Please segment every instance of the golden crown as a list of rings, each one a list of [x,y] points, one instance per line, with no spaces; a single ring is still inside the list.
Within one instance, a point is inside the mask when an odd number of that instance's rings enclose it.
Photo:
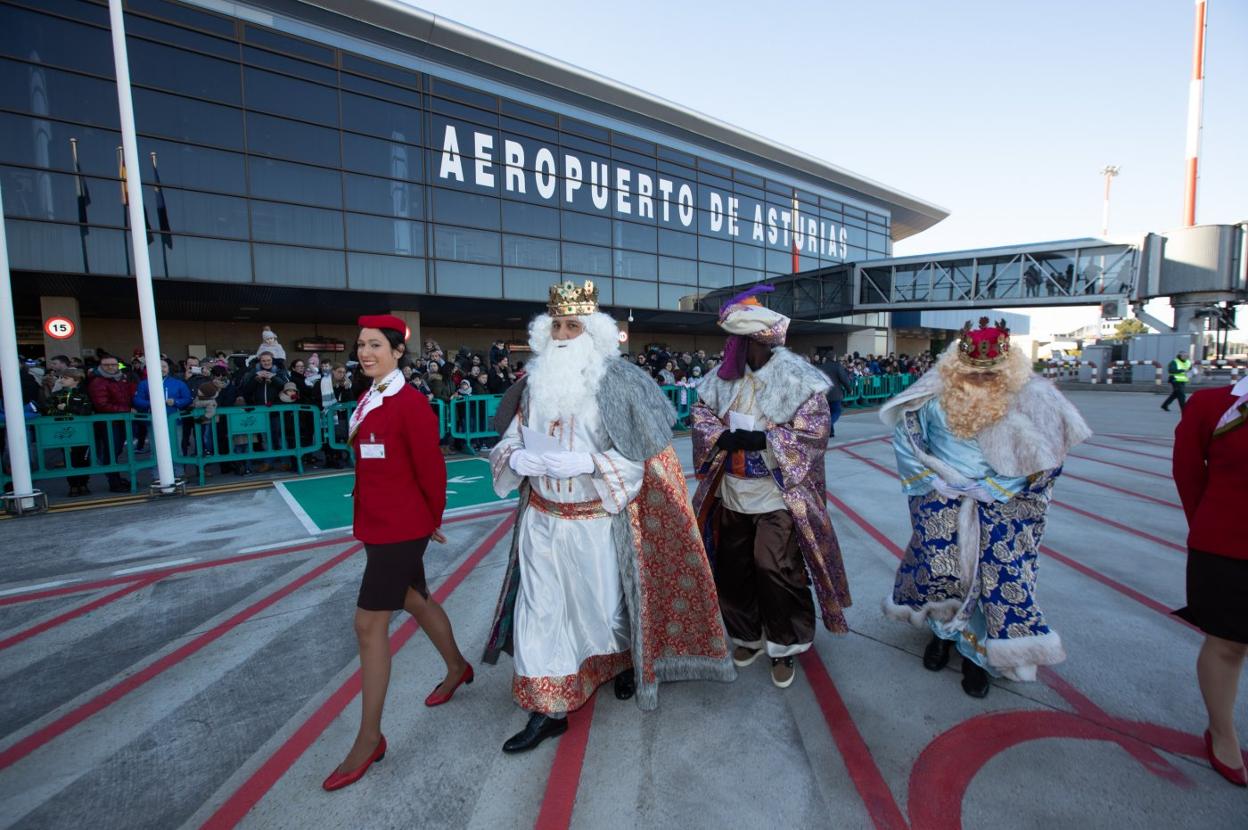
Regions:
[[[552,285],[549,290],[548,311],[551,316],[582,316],[594,314],[598,311],[598,290],[593,282],[586,280],[580,288],[570,281]]]

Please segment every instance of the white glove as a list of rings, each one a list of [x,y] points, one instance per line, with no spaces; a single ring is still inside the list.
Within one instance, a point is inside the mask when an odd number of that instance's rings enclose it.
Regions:
[[[978,483],[966,490],[966,493],[981,503],[994,503],[995,499],[992,493],[983,485]]]
[[[960,499],[965,493],[955,488],[938,475],[932,479],[932,487],[943,497],[949,499]]]
[[[541,456],[523,449],[517,449],[509,457],[509,466],[517,475],[535,477],[547,475],[547,467]]]
[[[559,479],[569,479],[580,475],[593,474],[595,467],[591,455],[584,452],[553,452],[544,454],[541,457],[544,462],[548,475]]]

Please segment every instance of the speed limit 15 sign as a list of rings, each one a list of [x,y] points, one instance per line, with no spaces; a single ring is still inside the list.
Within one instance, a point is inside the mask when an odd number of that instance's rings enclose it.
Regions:
[[[76,327],[72,321],[67,318],[58,316],[49,318],[45,321],[44,328],[46,334],[54,339],[63,340],[72,337],[76,331]]]

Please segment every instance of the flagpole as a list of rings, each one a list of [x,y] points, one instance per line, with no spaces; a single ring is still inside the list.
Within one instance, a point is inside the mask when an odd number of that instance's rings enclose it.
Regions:
[[[79,230],[81,251],[83,258],[84,273],[90,274],[90,269],[87,242],[88,227],[86,210],[89,204],[89,195],[86,184],[81,171],[78,154],[78,138],[70,137],[72,159],[75,173],[75,184],[80,226]]]
[[[158,228],[160,235],[160,249],[162,254],[163,274],[166,278],[169,277],[167,250],[171,242],[172,238],[167,217],[167,209],[165,205],[163,192],[157,165],[157,154],[154,150],[149,153],[153,168],[157,198]]]
[[[141,181],[122,5],[121,0],[108,0],[125,167],[128,173],[123,184],[126,189],[130,236],[135,273],[149,396],[152,403],[151,433],[157,462],[157,484],[153,486],[166,495],[175,492],[179,484],[174,476],[169,424],[166,414],[164,389],[154,296],[148,248],[146,243]]]
[[[3,391],[6,434],[10,462],[14,504],[18,515],[35,507],[37,494],[33,488],[18,356],[16,331],[5,223],[0,211],[0,307],[0,387]]]

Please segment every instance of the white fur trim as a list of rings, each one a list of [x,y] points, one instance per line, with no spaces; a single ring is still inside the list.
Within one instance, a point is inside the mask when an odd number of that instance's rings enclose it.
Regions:
[[[986,640],[987,660],[989,665],[1000,670],[1013,669],[1013,674],[1020,676],[1030,673],[1033,680],[1036,667],[1040,665],[1052,665],[1065,661],[1066,655],[1059,635],[1052,631],[1047,634],[1009,639],[991,639]]]
[[[787,645],[780,645],[767,640],[766,649],[768,657],[774,659],[780,659],[796,655],[808,651],[812,645],[810,642]]]
[[[929,617],[941,623],[948,623],[955,617],[958,611],[963,606],[963,601],[958,599],[948,599],[933,603],[928,603],[918,609],[896,604],[891,597],[891,593],[883,596],[882,605],[882,611],[886,617],[903,622],[907,622],[916,627],[924,627]]]
[[[832,386],[828,376],[784,347],[775,347],[769,361],[754,374],[763,385],[757,399],[757,406],[772,423],[781,424],[791,421],[801,406],[814,396],[824,394]]]

